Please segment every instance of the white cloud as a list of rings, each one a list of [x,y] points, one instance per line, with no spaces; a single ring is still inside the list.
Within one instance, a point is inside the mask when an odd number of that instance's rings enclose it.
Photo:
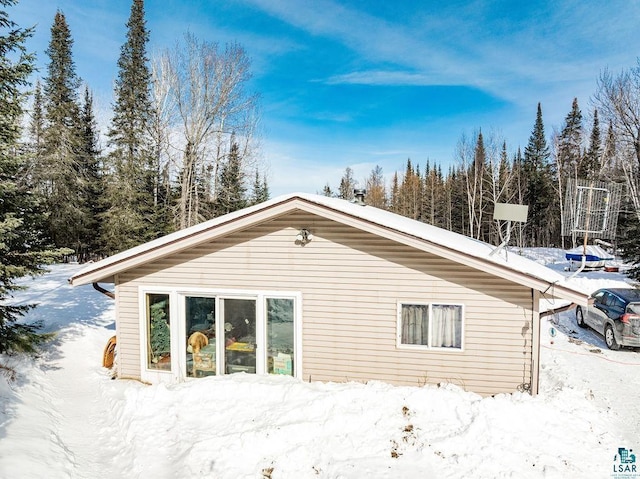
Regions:
[[[631,65],[640,45],[635,30],[640,7],[618,0],[600,5],[569,0],[558,2],[537,2],[506,8],[503,3],[486,4],[474,2],[463,6],[419,4],[407,14],[403,23],[390,21],[330,0],[318,0],[301,5],[296,0],[246,0],[267,13],[313,35],[321,35],[338,41],[359,54],[363,68],[330,77],[325,82],[397,85],[465,85],[480,88],[496,96],[523,106],[530,103],[532,94],[536,103],[550,93],[551,101],[555,100],[552,90],[557,90],[570,103],[572,96],[586,96],[584,92],[592,88],[598,72],[612,62],[616,66]],[[374,68],[372,64],[387,64],[390,68]]]
[[[433,85],[433,79],[429,76],[424,74],[398,71],[368,70],[370,71],[359,71],[331,77],[325,81],[329,84],[341,84],[345,83],[350,84],[373,85],[411,85],[415,86],[428,85]]]

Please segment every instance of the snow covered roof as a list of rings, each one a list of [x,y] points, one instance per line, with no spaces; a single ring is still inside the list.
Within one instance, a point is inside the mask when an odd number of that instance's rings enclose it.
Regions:
[[[294,210],[302,210],[347,224],[485,271],[544,292],[549,296],[557,297],[577,302],[585,302],[587,295],[566,282],[564,276],[539,263],[505,250],[491,255],[496,247],[472,238],[371,206],[354,203],[340,199],[305,193],[294,193],[280,196],[259,204],[227,214],[143,244],[96,262],[71,277],[69,281],[74,285],[103,281],[113,282],[113,275],[144,263],[182,250],[223,235],[281,215]]]

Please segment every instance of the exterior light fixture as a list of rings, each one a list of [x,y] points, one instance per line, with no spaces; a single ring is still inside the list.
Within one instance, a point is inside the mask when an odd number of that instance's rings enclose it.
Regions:
[[[313,234],[307,229],[303,228],[299,232],[296,237],[296,243],[303,245],[303,246],[310,242],[313,238]]]

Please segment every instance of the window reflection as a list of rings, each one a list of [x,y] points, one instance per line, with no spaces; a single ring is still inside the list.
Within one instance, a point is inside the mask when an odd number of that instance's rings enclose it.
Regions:
[[[147,349],[147,369],[171,371],[171,358],[169,300],[169,294],[146,294],[147,318],[147,336],[148,340]]]
[[[244,372],[249,373],[256,373],[256,301],[253,299],[223,299],[223,306],[224,325],[225,339],[225,355],[226,373],[232,373]]]
[[[215,375],[216,371],[215,304],[215,297],[185,297],[185,323],[187,342],[186,364],[187,364],[187,377],[201,377],[211,375]]]
[[[294,372],[294,300],[289,298],[266,298],[267,320],[267,369],[268,373],[289,375],[293,376]]]

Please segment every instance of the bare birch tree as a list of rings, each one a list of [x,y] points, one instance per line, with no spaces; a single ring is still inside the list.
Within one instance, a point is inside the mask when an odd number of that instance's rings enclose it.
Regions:
[[[173,50],[166,50],[155,62],[153,81],[166,86],[167,92],[165,107],[174,112],[165,112],[165,118],[176,119],[168,125],[170,129],[178,133],[179,141],[172,135],[171,145],[180,156],[176,162],[176,173],[179,191],[178,205],[176,211],[176,222],[179,228],[191,226],[213,215],[213,210],[204,204],[211,205],[215,199],[218,168],[229,152],[230,138],[234,134],[244,169],[252,166],[254,139],[257,122],[257,97],[247,92],[247,84],[251,77],[249,60],[243,48],[235,43],[220,48],[217,44],[199,40],[191,34],[186,34],[182,43],[177,43]],[[162,100],[162,95],[155,100]]]
[[[494,132],[484,136],[481,132],[477,134],[477,139],[474,144],[464,134],[458,144],[457,153],[461,167],[460,172],[464,175],[469,231],[469,236],[494,243],[498,240],[502,240],[502,233],[498,225],[493,220],[493,209],[496,202],[508,202],[514,200],[515,192],[510,192],[509,187],[512,181],[513,172],[508,166],[504,146],[504,140],[500,139]]]
[[[615,161],[622,166],[629,193],[637,216],[640,221],[640,59],[635,67],[615,75],[606,69],[601,75],[598,82],[598,90],[594,97],[598,110],[604,119],[608,120],[612,128],[616,143],[615,147],[616,157]]]
[[[166,202],[170,197],[170,174],[172,170],[171,158],[172,154],[171,128],[176,122],[176,110],[175,99],[171,92],[171,84],[169,66],[166,58],[160,57],[151,66],[152,81],[151,86],[151,109],[150,120],[148,125],[151,141],[153,168],[155,173],[154,190],[154,203],[156,207],[164,198]]]

